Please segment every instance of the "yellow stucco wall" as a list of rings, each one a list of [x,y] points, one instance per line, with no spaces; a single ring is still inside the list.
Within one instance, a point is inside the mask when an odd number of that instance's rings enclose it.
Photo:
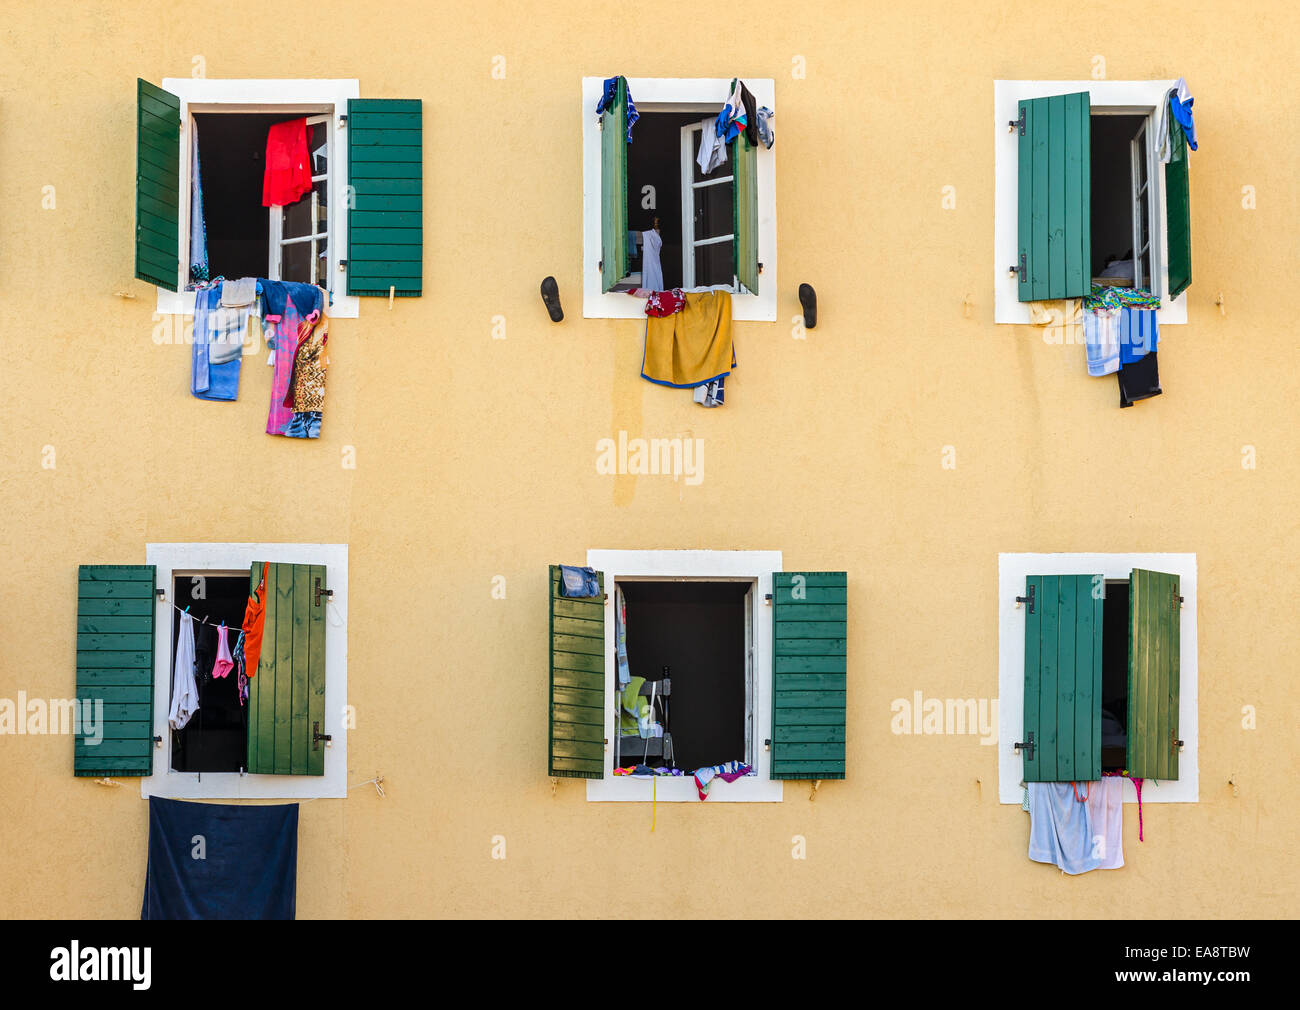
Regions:
[[[1153,3],[1136,31],[1127,4],[947,3],[782,5],[756,0],[726,14],[664,0],[641,25],[584,4],[474,5],[227,4],[212,9],[156,3],[5,3],[0,4],[0,549],[0,697],[71,695],[78,563],[142,563],[147,541],[338,541],[350,544],[350,782],[384,774],[386,799],[369,788],[302,806],[298,907],[301,917],[467,915],[1280,915],[1295,912],[1296,647],[1291,561],[1299,549],[1294,326],[1298,137],[1294,128],[1294,6]],[[425,297],[362,303],[361,319],[334,321],[324,437],[309,444],[263,436],[269,370],[247,370],[238,404],[201,403],[187,394],[188,348],[153,343],[154,288],[132,279],[135,77],[188,76],[197,55],[211,78],[357,77],[363,96],[424,99]],[[587,804],[583,782],[546,779],[546,564],[583,561],[588,547],[782,549],[786,566],[850,572],[849,780],[823,784],[815,803],[794,783],[780,805],[659,805],[654,834],[644,804]],[[987,697],[997,693],[996,557],[1000,551],[1195,551],[1199,561],[1200,803],[1148,807],[1143,845],[1127,817],[1125,870],[1070,879],[1026,859],[1027,817],[997,802],[995,750],[967,737],[891,735],[889,702],[898,696]],[[1120,412],[1114,380],[1088,379],[1080,346],[1047,346],[1036,329],[992,324],[994,79],[1086,79],[1102,55],[1109,79],[1189,79],[1202,149],[1191,157],[1194,269],[1189,325],[1166,330],[1160,356],[1165,395]],[[640,325],[581,318],[580,77],[611,74],[775,78],[781,322],[735,324],[740,366],[718,412],[639,379]],[[139,911],[148,818],[136,782],[114,790],[71,777],[69,739],[0,736],[0,915],[133,917]],[[595,442],[618,433],[705,439],[704,483],[596,474]],[[799,281],[818,287],[822,319],[806,341],[790,337]],[[557,276],[567,319],[552,326],[536,293],[543,275]],[[490,859],[491,836],[505,835],[508,859]],[[793,835],[807,836],[808,859],[791,860]],[[1257,707],[1258,729],[1242,730],[1242,705]],[[507,599],[492,599],[492,576],[507,577]],[[1242,209],[1242,186],[1254,186],[1259,209]],[[507,339],[491,339],[494,315],[506,317]],[[941,208],[942,187],[956,187],[956,209]],[[1243,446],[1256,447],[1258,468],[1243,469]]]

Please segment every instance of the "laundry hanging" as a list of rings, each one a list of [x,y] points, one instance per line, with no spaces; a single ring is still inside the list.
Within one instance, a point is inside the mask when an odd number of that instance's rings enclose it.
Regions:
[[[183,612],[180,617],[172,680],[171,700],[168,721],[173,730],[182,730],[200,706],[195,672],[194,619],[188,612]]]
[[[731,293],[727,291],[705,291],[701,292],[685,292],[681,310],[668,316],[648,316],[641,376],[654,383],[679,388],[693,388],[724,378],[736,365],[732,335]]]
[[[196,291],[192,328],[192,365],[191,394],[197,398],[207,400],[235,401],[238,396],[244,330],[239,328],[239,310],[220,310],[220,286],[213,286]],[[246,326],[249,312],[244,309],[242,319]],[[221,341],[213,343],[218,336]]]
[[[630,90],[624,77],[617,76],[603,80],[602,96],[597,105],[596,112],[599,116],[605,109],[616,101],[619,81],[623,82],[627,106],[626,123],[626,143],[632,143],[632,130],[635,123],[639,118],[639,113],[636,109]]]

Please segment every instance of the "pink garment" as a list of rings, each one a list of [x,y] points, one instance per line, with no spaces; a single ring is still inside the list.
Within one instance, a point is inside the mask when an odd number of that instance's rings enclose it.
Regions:
[[[229,647],[227,634],[229,629],[223,624],[217,628],[218,646],[217,656],[212,673],[213,678],[222,678],[228,675],[234,664]]]
[[[289,391],[301,330],[304,323],[313,325],[319,317],[319,310],[315,310],[306,317],[301,317],[291,297],[286,297],[283,315],[268,314],[265,318],[265,323],[273,325],[275,346],[273,381],[266,433],[274,435],[284,435],[293,419],[294,410],[284,404]],[[311,333],[311,326],[307,326],[307,333]]]

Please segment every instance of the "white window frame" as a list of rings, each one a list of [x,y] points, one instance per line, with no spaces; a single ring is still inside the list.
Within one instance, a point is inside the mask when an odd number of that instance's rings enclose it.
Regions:
[[[162,746],[155,748],[152,775],[141,778],[141,796],[192,799],[281,799],[342,798],[347,796],[347,729],[342,718],[347,695],[348,546],[344,544],[210,543],[147,543],[145,563],[156,566],[156,585],[165,590],[165,599],[156,602],[153,710],[153,735],[162,739]],[[324,708],[331,741],[325,746],[324,775],[272,775],[231,772],[180,772],[170,769],[171,730],[168,724],[172,662],[174,654],[172,603],[174,577],[191,573],[236,574],[247,578],[251,564],[261,561],[326,566],[328,586],[333,592],[326,605],[325,642],[326,682]]]
[[[1088,91],[1092,115],[1118,114],[1147,116],[1147,146],[1155,199],[1150,202],[1153,212],[1153,257],[1159,277],[1162,303],[1156,314],[1159,325],[1187,323],[1187,291],[1171,301],[1168,297],[1167,244],[1167,216],[1162,174],[1163,164],[1154,156],[1153,145],[1159,111],[1175,81],[1050,81],[996,80],[994,84],[995,166],[994,271],[995,323],[1029,325],[1031,316],[1028,304],[1018,300],[1018,279],[1008,269],[1018,258],[1018,133],[1009,131],[1007,124],[1018,119],[1019,105],[1023,100]]]
[[[1020,805],[1023,797],[1023,757],[1012,749],[1023,729],[1025,607],[1016,607],[1015,596],[1024,596],[1027,577],[1034,575],[1102,575],[1108,580],[1128,580],[1134,567],[1178,575],[1184,603],[1180,615],[1179,734],[1185,745],[1179,756],[1179,780],[1143,783],[1143,803],[1194,803],[1199,801],[1198,749],[1197,561],[1195,553],[1050,553],[1004,553],[999,555],[999,699],[998,778],[1000,803]],[[1136,790],[1130,781],[1125,784],[1125,802],[1136,802]]]
[[[358,80],[210,79],[164,78],[160,87],[179,98],[182,129],[180,147],[180,190],[178,199],[180,290],[175,292],[157,288],[157,314],[192,315],[195,298],[193,291],[182,290],[189,279],[189,240],[193,114],[198,113],[267,113],[294,112],[308,116],[329,115],[329,266],[329,282],[322,285],[333,290],[328,313],[332,318],[358,318],[360,298],[346,294],[347,276],[338,266],[347,255],[347,130],[340,118],[346,116],[347,100],[360,97]],[[278,256],[278,246],[272,243],[270,257]]]
[[[783,797],[783,781],[769,779],[771,751],[762,743],[771,738],[771,714],[773,606],[756,602],[773,593],[772,574],[782,570],[781,551],[594,550],[588,550],[587,565],[602,573],[610,602],[616,581],[749,581],[753,583],[752,625],[747,630],[747,642],[752,648],[752,666],[747,694],[751,691],[753,774],[729,783],[720,783],[711,788],[707,802],[780,802]],[[605,612],[605,726],[604,779],[587,779],[587,801],[664,802],[700,802],[692,774],[646,778],[613,775],[613,739],[617,730],[614,700],[617,694],[614,649],[615,624],[610,603]]]
[[[681,168],[680,185],[681,189],[682,259],[683,284],[687,287],[695,287],[695,246],[730,242],[734,244],[736,237],[734,231],[701,239],[696,237],[695,229],[694,197],[696,191],[729,182],[733,184],[733,206],[735,177],[733,172],[697,182],[694,177],[694,169],[697,165],[695,157],[695,134],[703,131],[702,123],[698,122],[681,127]],[[745,290],[737,278],[733,272],[732,285],[738,291]]]
[[[603,292],[600,265],[602,258],[601,207],[601,134],[595,110],[603,93],[603,77],[582,78],[583,193],[583,318],[644,318],[644,301],[619,291]],[[757,295],[745,292],[733,295],[732,311],[735,321],[776,321],[778,278],[776,216],[775,149],[760,144],[757,149],[759,261],[763,266]],[[628,78],[628,88],[639,113],[674,112],[698,112],[701,118],[719,111],[730,95],[731,78]],[[765,106],[776,112],[774,79],[744,79],[758,106]]]

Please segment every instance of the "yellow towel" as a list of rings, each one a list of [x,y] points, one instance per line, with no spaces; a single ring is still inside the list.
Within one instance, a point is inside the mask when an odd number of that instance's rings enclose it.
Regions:
[[[686,292],[684,308],[679,312],[665,317],[648,317],[642,373],[643,377],[655,383],[679,387],[697,386],[728,373],[735,365],[732,336],[731,293],[724,291]]]

